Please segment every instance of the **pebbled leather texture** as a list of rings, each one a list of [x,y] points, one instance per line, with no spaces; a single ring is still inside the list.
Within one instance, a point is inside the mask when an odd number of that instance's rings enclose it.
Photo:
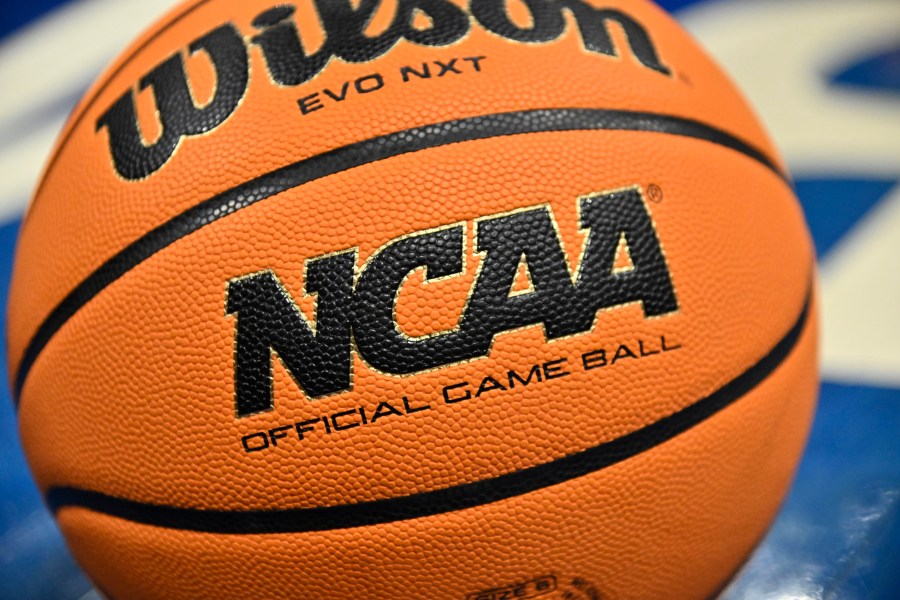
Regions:
[[[8,340],[25,453],[75,555],[101,588],[114,598],[500,599],[506,593],[551,599],[707,597],[722,586],[762,535],[787,489],[811,421],[817,387],[815,255],[783,165],[751,110],[726,77],[668,16],[645,0],[312,2],[283,5],[254,1],[206,0],[183,5],[134,43],[86,95],[61,136],[22,228],[11,291]]]

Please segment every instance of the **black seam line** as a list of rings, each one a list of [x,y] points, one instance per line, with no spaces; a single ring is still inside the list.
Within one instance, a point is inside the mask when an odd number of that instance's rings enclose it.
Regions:
[[[632,131],[660,133],[708,141],[737,151],[760,163],[784,180],[788,179],[765,154],[738,138],[704,123],[679,117],[652,113],[595,109],[536,109],[464,118],[400,131],[340,147],[275,170],[205,200],[140,237],[107,261],[78,285],[57,305],[40,326],[26,348],[15,378],[14,396],[17,407],[27,375],[41,352],[55,333],[86,303],[121,276],[165,247],[215,221],[292,188],[356,167],[404,154],[461,142],[532,133],[579,131]]]
[[[99,492],[69,487],[50,488],[45,498],[54,514],[67,507],[78,507],[139,523],[167,528],[219,534],[254,534],[311,532],[367,526],[419,518],[475,507],[515,497],[571,480],[603,469],[653,448],[698,425],[746,395],[785,361],[795,347],[807,324],[812,294],[810,287],[797,321],[766,355],[748,369],[712,394],[677,412],[614,440],[549,462],[481,481],[400,497],[327,507],[241,511],[212,510],[155,505],[111,496]]]

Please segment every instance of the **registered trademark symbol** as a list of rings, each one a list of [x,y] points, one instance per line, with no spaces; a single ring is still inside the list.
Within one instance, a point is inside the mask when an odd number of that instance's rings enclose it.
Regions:
[[[647,197],[651,202],[658,203],[662,202],[664,198],[663,191],[658,185],[654,184],[650,184],[647,188]]]

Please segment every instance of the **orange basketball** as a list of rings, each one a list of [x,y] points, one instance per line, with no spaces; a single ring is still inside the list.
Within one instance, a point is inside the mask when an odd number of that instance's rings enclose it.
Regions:
[[[672,19],[645,0],[306,0],[292,4],[242,0],[198,0],[179,7],[134,43],[90,90],[71,117],[47,165],[20,235],[10,301],[9,353],[23,441],[33,472],[76,557],[107,597],[122,599],[242,598],[491,600],[520,599],[703,598],[722,588],[764,533],[788,487],[811,423],[817,386],[815,265],[812,245],[783,163],[748,105],[723,73]]]

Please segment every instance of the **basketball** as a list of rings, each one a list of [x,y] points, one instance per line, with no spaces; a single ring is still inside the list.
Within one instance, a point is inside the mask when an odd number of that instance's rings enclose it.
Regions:
[[[555,600],[706,598],[721,591],[765,533],[787,492],[811,425],[818,385],[815,253],[785,165],[746,100],[711,59],[663,10],[645,0],[305,0],[292,4],[242,0],[196,0],[178,7],[133,43],[88,91],[71,116],[48,160],[20,233],[9,301],[9,366],[23,444],[35,478],[76,559],[109,599],[243,598],[493,600],[532,598]]]

